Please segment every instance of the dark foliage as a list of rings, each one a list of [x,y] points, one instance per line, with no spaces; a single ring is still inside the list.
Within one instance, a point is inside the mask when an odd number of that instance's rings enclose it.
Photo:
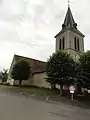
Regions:
[[[22,80],[28,80],[29,77],[31,72],[31,68],[29,62],[27,60],[23,59],[22,59],[18,61],[17,62],[13,67],[12,73],[11,74],[13,79],[15,80],[19,80],[19,84],[21,85]]]

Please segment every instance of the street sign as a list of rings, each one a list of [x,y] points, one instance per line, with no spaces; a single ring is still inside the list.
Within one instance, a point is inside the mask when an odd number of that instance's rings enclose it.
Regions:
[[[88,93],[90,93],[90,90],[88,90]]]
[[[74,91],[70,91],[70,93],[74,93]]]
[[[70,92],[71,91],[75,91],[75,87],[73,85],[69,87]]]
[[[75,91],[75,86],[71,85],[69,88],[71,95],[71,99],[72,101],[74,96],[73,95]]]

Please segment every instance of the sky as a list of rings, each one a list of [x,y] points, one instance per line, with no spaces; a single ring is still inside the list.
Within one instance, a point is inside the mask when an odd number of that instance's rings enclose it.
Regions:
[[[55,52],[55,40],[54,36],[61,30],[62,22],[63,24],[65,16],[68,6],[68,0],[0,0],[0,70],[4,69],[2,68],[9,69],[10,66],[14,55],[15,54],[32,58],[44,61],[46,61],[53,52]],[[72,11],[75,21],[78,25],[78,28],[85,36],[84,40],[85,44],[85,51],[90,49],[90,0],[70,0],[71,11]]]

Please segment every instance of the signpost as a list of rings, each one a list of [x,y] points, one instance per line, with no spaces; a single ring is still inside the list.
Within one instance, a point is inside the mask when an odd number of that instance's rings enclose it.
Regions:
[[[69,88],[71,95],[71,100],[73,100],[73,96],[75,91],[75,88],[72,84]]]
[[[90,90],[88,90],[89,95],[90,94]]]

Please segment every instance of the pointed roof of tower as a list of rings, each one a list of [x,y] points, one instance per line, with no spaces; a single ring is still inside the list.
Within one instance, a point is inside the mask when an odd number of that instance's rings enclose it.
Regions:
[[[65,19],[63,24],[67,27],[73,27],[73,26],[75,23],[72,13],[70,7],[68,7],[68,8]]]
[[[68,30],[71,30],[84,37],[85,37],[77,28],[77,24],[74,19],[71,11],[70,6],[68,6],[68,9],[65,17],[64,22],[62,25],[62,30],[54,37],[56,37],[64,32]]]

